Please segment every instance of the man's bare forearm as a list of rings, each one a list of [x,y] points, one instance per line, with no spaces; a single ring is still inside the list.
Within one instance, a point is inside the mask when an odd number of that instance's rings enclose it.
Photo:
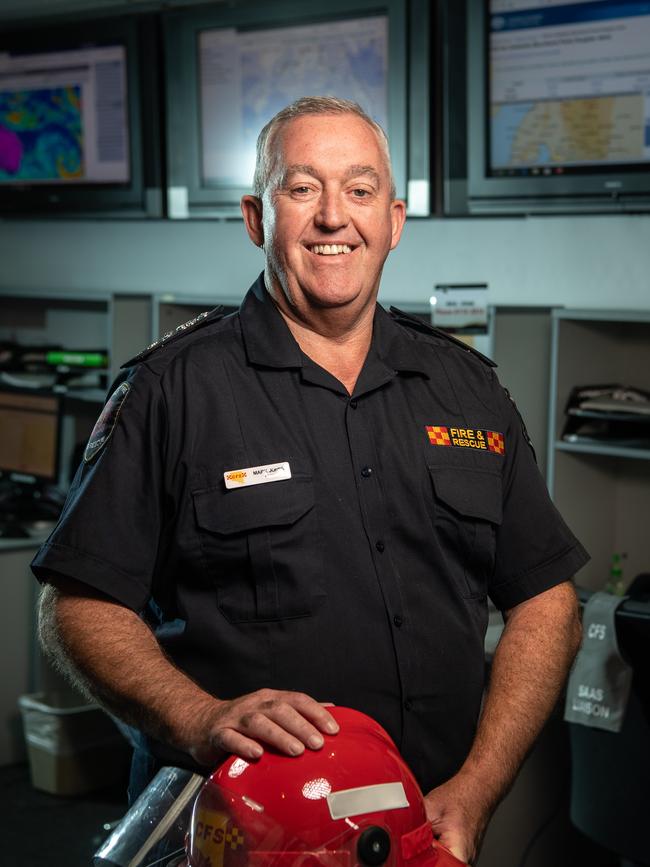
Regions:
[[[508,611],[504,631],[495,653],[490,680],[473,746],[465,762],[457,775],[427,796],[428,815],[446,843],[465,860],[473,859],[489,817],[512,784],[521,765],[555,706],[580,642],[581,630],[577,600],[572,586],[564,582]]]
[[[120,718],[160,740],[187,751],[190,742],[185,721],[189,716],[199,717],[214,705],[214,700],[169,662],[149,628],[134,612],[123,606],[75,588],[73,592],[61,592],[50,584],[43,588],[39,610],[39,634],[43,647],[64,673],[107,709]]]
[[[493,660],[489,685],[475,741],[463,769],[481,778],[486,791],[491,789],[493,802],[498,803],[512,783],[521,765],[555,706],[580,643],[581,631],[578,603],[572,584],[563,583],[521,604],[507,614],[505,627]]]
[[[291,755],[299,755],[305,748],[318,749],[324,744],[321,732],[336,733],[338,726],[325,707],[305,694],[265,689],[230,700],[222,700],[207,693],[168,660],[150,629],[133,611],[75,582],[63,580],[43,588],[39,610],[39,633],[43,647],[65,673],[109,711],[155,738],[191,755],[199,763],[209,766],[220,760],[225,752],[234,752],[248,759],[259,757],[263,751],[262,744],[268,744]]]

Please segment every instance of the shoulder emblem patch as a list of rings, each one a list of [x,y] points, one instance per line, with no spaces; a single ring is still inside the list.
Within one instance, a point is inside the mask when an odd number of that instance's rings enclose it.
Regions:
[[[439,425],[426,425],[426,431],[431,445],[473,449],[478,450],[486,450],[501,455],[505,455],[505,439],[503,434],[498,432],[479,429],[463,429]]]
[[[130,383],[124,382],[114,391],[107,401],[92,431],[84,452],[84,460],[87,464],[98,454],[110,438],[124,403],[131,389]]]

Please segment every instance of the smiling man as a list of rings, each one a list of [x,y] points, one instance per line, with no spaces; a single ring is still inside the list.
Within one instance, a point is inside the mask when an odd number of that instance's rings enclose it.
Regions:
[[[287,109],[265,128],[258,144],[258,167],[255,178],[256,196],[245,196],[241,203],[248,234],[266,253],[265,284],[299,346],[312,359],[338,378],[351,394],[370,345],[375,305],[382,269],[388,253],[398,245],[405,219],[405,203],[396,199],[387,144],[383,132],[364,116],[352,113],[300,114],[287,123],[293,109]]]
[[[291,755],[323,747],[323,734],[337,731],[327,702],[359,708],[387,728],[423,787],[433,830],[461,859],[473,860],[487,822],[553,707],[580,639],[577,606],[570,579],[587,557],[550,502],[520,418],[486,360],[404,314],[388,315],[376,302],[383,264],[401,238],[405,207],[395,196],[384,132],[353,103],[331,98],[303,98],[280,112],[260,133],[254,192],[241,200],[245,224],[252,241],[266,252],[266,267],[234,316],[206,315],[133,359],[113,391],[91,438],[60,522],[32,565],[43,586],[40,633],[45,647],[83,688],[141,733],[132,780],[136,790],[161,762],[213,767],[227,750],[252,761],[269,747]],[[483,645],[489,595],[507,620],[485,697]]]

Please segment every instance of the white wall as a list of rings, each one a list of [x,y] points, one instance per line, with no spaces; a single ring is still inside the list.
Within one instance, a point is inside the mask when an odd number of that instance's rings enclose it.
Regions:
[[[416,220],[409,220],[399,248],[390,255],[384,274],[381,296],[389,301],[426,303],[436,282],[489,282],[492,303],[522,305],[542,304],[610,308],[650,308],[650,216],[613,216]],[[0,221],[0,290],[114,291],[118,292],[151,291],[207,296],[214,299],[240,297],[262,267],[262,253],[249,243],[241,221],[6,221]]]

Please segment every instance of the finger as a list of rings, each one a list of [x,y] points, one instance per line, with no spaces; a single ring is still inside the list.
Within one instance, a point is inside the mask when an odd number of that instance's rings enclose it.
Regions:
[[[307,733],[305,741],[295,732],[305,731],[290,715],[287,719],[287,713],[292,714],[302,721],[304,725],[309,725],[292,709],[281,703],[267,702],[254,712],[243,714],[235,725],[231,725],[236,731],[254,740],[268,745],[288,755],[297,756],[303,752],[311,735]],[[310,726],[312,732],[320,739],[322,746],[322,736]]]
[[[282,698],[323,733],[334,734],[339,731],[339,726],[335,718],[327,711],[326,706],[322,703],[318,702],[304,693],[290,692],[282,694]]]
[[[222,763],[232,753],[248,761],[259,758],[255,751],[255,747],[262,753],[262,748],[253,741],[244,740],[240,743],[233,742],[232,747],[220,746],[221,738],[214,738],[190,749],[189,753],[196,762],[206,768],[214,769]]]
[[[323,735],[305,716],[286,701],[275,701],[263,704],[259,709],[264,713],[276,724],[286,732],[294,737],[303,745],[311,749],[320,749],[324,743]]]
[[[442,833],[438,839],[438,842],[460,861],[466,863],[468,852],[467,847],[459,834],[447,833]]]
[[[220,752],[223,757],[223,752],[236,755],[246,760],[258,760],[263,754],[264,750],[261,744],[257,741],[239,732],[232,728],[225,728],[219,730],[216,736],[213,737],[212,742],[214,746],[215,752]]]

